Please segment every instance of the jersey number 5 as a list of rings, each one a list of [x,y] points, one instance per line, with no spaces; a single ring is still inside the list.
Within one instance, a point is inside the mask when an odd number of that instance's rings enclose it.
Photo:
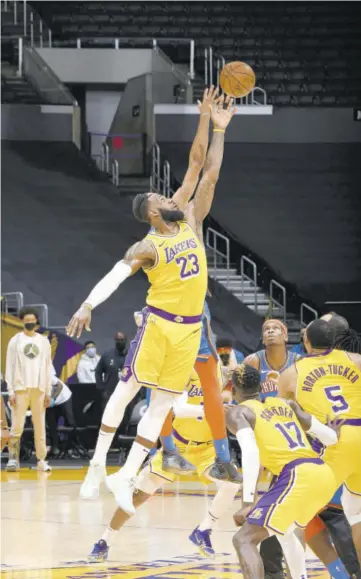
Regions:
[[[325,388],[324,389],[325,393],[328,400],[334,403],[331,408],[335,414],[348,410],[349,406],[345,399],[342,395],[342,391],[340,386],[330,386]]]
[[[181,256],[176,259],[176,263],[181,267],[180,276],[182,280],[198,274],[200,270],[197,255],[193,254],[189,254],[188,256]]]
[[[298,426],[295,422],[289,422],[284,424],[276,423],[275,428],[279,430],[286,440],[288,444],[289,450],[294,450],[305,446],[302,436],[302,434]]]

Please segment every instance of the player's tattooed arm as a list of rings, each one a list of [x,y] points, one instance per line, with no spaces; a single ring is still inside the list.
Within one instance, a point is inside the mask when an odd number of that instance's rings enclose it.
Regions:
[[[197,224],[202,223],[209,212],[213,201],[215,188],[219,175],[223,159],[224,147],[224,138],[226,129],[236,111],[236,107],[233,105],[233,101],[230,97],[226,97],[224,109],[224,98],[222,95],[213,106],[211,114],[213,125],[213,132],[211,144],[208,151],[202,178],[198,187],[193,201],[194,207],[194,217]]]
[[[174,195],[173,199],[181,210],[185,210],[186,207],[193,194],[198,182],[199,176],[203,168],[205,162],[208,145],[209,135],[209,124],[211,116],[211,109],[218,96],[218,89],[213,86],[204,90],[202,102],[198,101],[198,106],[200,114],[197,132],[190,151],[188,168],[181,186]]]
[[[129,248],[126,253],[123,259],[116,263],[112,270],[105,275],[92,290],[89,295],[77,311],[72,317],[66,329],[67,334],[71,337],[75,336],[79,338],[84,328],[90,332],[91,315],[91,311],[107,299],[119,286],[123,282],[130,276],[137,272],[142,267],[150,267],[156,261],[156,251],[152,243],[147,240],[142,240]]]
[[[130,247],[126,252],[122,262],[130,266],[132,270],[132,274],[136,273],[142,267],[146,268],[152,266],[157,258],[156,250],[152,242],[147,239],[144,239]]]

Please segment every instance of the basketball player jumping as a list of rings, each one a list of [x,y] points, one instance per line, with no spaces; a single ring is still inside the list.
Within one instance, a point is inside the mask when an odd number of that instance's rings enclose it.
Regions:
[[[352,528],[353,539],[360,564],[361,562],[361,398],[360,392],[361,378],[361,355],[354,353],[350,353],[332,348],[334,341],[334,332],[330,324],[321,319],[312,322],[306,329],[304,343],[309,355],[299,360],[282,374],[279,381],[279,396],[295,399],[305,410],[318,418],[321,422],[326,423],[328,416],[335,416],[343,421],[340,438],[337,444],[326,449],[322,457],[325,462],[332,468],[339,486],[343,483],[342,503],[345,514]]]
[[[215,458],[215,452],[212,440],[212,435],[208,424],[204,417],[203,394],[200,379],[195,371],[191,378],[187,391],[178,397],[173,408],[175,416],[173,423],[173,432],[176,446],[181,454],[196,465],[196,472],[200,478],[207,477]],[[231,506],[240,485],[227,481],[216,481],[218,490],[210,506],[208,513],[203,521],[194,529],[189,538],[199,549],[203,556],[211,557],[215,554],[211,540],[211,533],[215,524],[227,511]],[[159,488],[174,481],[176,476],[164,470],[162,466],[162,451],[158,452],[142,470],[135,482],[134,504],[137,509],[152,497]],[[96,542],[88,559],[93,562],[101,562],[108,558],[109,550],[117,536],[119,530],[130,517],[126,512],[118,508],[115,512],[108,527],[100,540]],[[222,386],[219,381],[219,390]]]
[[[91,311],[110,296],[126,278],[143,268],[149,279],[150,287],[147,297],[147,312],[137,350],[132,361],[131,372],[136,381],[129,380],[130,375],[124,376],[110,399],[103,416],[100,436],[111,441],[114,435],[114,425],[118,424],[126,406],[142,385],[155,389],[148,408],[138,425],[137,436],[124,465],[112,486],[119,507],[129,514],[134,514],[133,497],[133,480],[146,457],[158,438],[165,419],[172,407],[175,396],[181,394],[189,381],[200,345],[202,313],[207,289],[207,263],[203,244],[197,233],[202,229],[202,222],[209,210],[209,201],[213,196],[223,157],[225,131],[235,111],[230,99],[227,103],[227,108],[223,109],[223,97],[214,104],[206,104],[207,111],[201,112],[201,119],[205,119],[207,131],[210,113],[213,121],[213,136],[202,178],[193,202],[189,203],[201,171],[203,145],[199,146],[196,155],[197,161],[190,165],[182,185],[171,200],[154,193],[139,194],[134,198],[133,211],[135,217],[150,224],[151,229],[148,235],[129,249],[122,260],[98,283],[80,308],[73,316],[67,329],[69,336],[80,336],[83,328],[90,329]],[[104,474],[104,466],[93,462],[90,466],[87,476],[101,478]],[[238,472],[230,461],[222,465],[231,480],[239,480]],[[223,404],[220,396],[220,407],[213,410],[223,418]]]
[[[294,532],[296,527],[304,527],[332,495],[338,486],[332,469],[321,460],[312,449],[303,431],[299,419],[300,409],[296,403],[291,407],[286,401],[269,397],[262,401],[260,375],[257,370],[243,363],[233,373],[234,397],[239,404],[227,412],[227,427],[236,436],[242,451],[243,481],[243,507],[234,517],[236,524],[243,526],[235,535],[233,541],[245,579],[264,579],[264,570],[262,560],[257,548],[258,544],[269,536],[276,535],[282,547],[293,579],[303,579],[307,578],[304,548]],[[306,413],[302,413],[305,421],[304,429],[318,437],[325,445],[337,443],[337,425],[326,426]],[[265,494],[256,502],[256,487],[261,465],[277,476],[277,480]]]

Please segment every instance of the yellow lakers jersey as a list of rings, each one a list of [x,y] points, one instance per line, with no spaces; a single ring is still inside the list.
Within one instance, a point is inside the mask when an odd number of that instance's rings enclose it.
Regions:
[[[358,367],[349,357],[346,352],[338,350],[332,350],[323,355],[313,355],[305,357],[296,362],[297,373],[298,371],[296,398],[299,404],[308,412],[312,414],[325,424],[328,416],[354,419],[361,418],[361,372]]]
[[[255,428],[254,431],[257,443],[260,453],[260,464],[274,474],[278,475],[285,466],[294,460],[302,458],[317,458],[316,453],[312,450],[299,422],[290,406],[283,399],[268,397],[262,402],[258,400],[251,400],[243,402],[240,406],[245,406],[253,411],[256,416]]]
[[[148,305],[164,310],[174,315],[185,316],[197,316],[202,314],[204,306],[208,277],[206,255],[203,245],[187,222],[178,222],[179,232],[170,236],[163,236],[151,230],[145,239],[151,241],[155,249],[157,257],[155,264],[151,267],[144,270],[151,285],[146,300]]]
[[[173,422],[173,427],[185,440],[200,442],[207,442],[212,440],[212,434],[207,421],[206,421],[205,417],[195,418],[178,418],[176,417]],[[203,392],[199,378],[195,370],[192,374],[188,387],[188,404],[199,405],[203,405]],[[219,381],[220,387],[221,390],[221,381]]]

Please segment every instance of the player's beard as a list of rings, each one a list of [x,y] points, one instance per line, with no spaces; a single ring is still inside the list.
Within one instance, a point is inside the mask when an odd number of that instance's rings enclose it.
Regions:
[[[160,209],[160,213],[164,221],[169,222],[175,222],[184,220],[185,216],[184,217],[184,212],[178,209],[171,210],[165,209]]]

